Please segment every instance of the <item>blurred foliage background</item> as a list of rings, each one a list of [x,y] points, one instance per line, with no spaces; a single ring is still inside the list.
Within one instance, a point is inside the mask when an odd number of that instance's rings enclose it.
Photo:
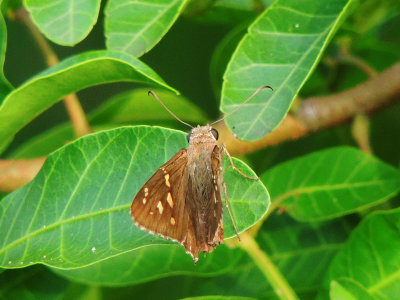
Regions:
[[[387,195],[365,208],[361,202],[359,210],[350,210],[334,220],[330,217],[319,221],[300,222],[294,213],[274,213],[263,223],[258,224],[257,242],[276,264],[300,299],[327,299],[329,293],[330,299],[396,299],[400,297],[400,275],[392,270],[400,267],[399,253],[385,253],[385,248],[398,249],[400,232],[399,214],[398,179],[393,179]],[[252,23],[275,1],[269,0],[204,0],[190,1],[171,28],[152,49],[139,58],[171,86],[180,92],[183,100],[177,100],[170,92],[160,91],[170,108],[184,119],[195,124],[215,120],[222,115],[220,110],[221,92],[227,66],[236,48]],[[236,248],[236,260],[230,262],[234,267],[214,273],[176,272],[172,270],[167,275],[144,280],[131,286],[86,283],[78,275],[59,272],[59,276],[40,265],[16,270],[0,269],[0,297],[7,299],[174,299],[198,296],[202,299],[295,299],[276,295],[255,262]],[[348,90],[375,77],[400,61],[400,2],[396,0],[352,0],[346,16],[290,109],[295,113],[303,100],[331,95]],[[269,170],[295,158],[305,158],[303,162],[312,160],[307,154],[337,146],[361,147],[357,135],[366,139],[372,153],[379,163],[371,158],[371,162],[382,178],[396,177],[400,163],[400,101],[398,92],[394,100],[380,107],[367,116],[363,114],[345,122],[339,120],[335,126],[319,130],[299,139],[293,139],[267,147],[256,147],[241,157],[261,178],[273,197],[286,192],[270,186],[272,176]],[[171,119],[156,102],[144,107],[131,107],[129,111],[140,112],[130,118],[117,110],[134,87],[135,97],[147,97],[146,90],[150,87],[145,84],[118,82],[86,88],[76,93],[95,130],[131,124],[159,125],[188,131],[185,127]],[[48,154],[73,139],[68,115],[63,102],[58,102],[37,117],[19,132],[2,155],[3,160],[14,158],[33,158]],[[7,47],[4,69],[5,76],[15,88],[49,67],[30,31],[15,13],[22,7],[19,1],[7,0],[2,3],[7,29]],[[393,230],[377,248],[382,251],[378,256],[387,263],[376,276],[373,264],[360,267],[365,276],[371,272],[370,282],[389,281],[388,286],[374,289],[371,283],[351,273],[350,267],[343,271],[348,253],[354,253],[368,260],[375,252],[365,252],[366,247],[359,242],[366,236],[372,240],[379,238],[386,225]],[[107,2],[101,1],[99,17],[92,31],[83,41],[72,47],[62,46],[47,40],[60,60],[88,51],[106,48],[104,24],[104,13]],[[29,140],[48,131],[55,135],[39,139],[37,145]],[[280,178],[290,175],[294,165],[289,165]],[[303,176],[308,169],[301,169],[294,177]],[[329,174],[329,160],[321,176]],[[365,198],[374,192],[364,190],[360,192]],[[369,225],[378,230],[367,234]],[[302,1],[298,1],[298,9],[302,10]],[[350,162],[350,158],[345,158],[344,163]],[[375,86],[378,91],[383,87]],[[110,104],[110,99],[117,102]]]

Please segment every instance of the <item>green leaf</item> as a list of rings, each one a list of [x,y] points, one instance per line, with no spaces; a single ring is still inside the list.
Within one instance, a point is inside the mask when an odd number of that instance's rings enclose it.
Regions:
[[[4,63],[6,51],[7,37],[7,31],[6,24],[3,17],[3,16],[0,10],[0,103],[1,105],[2,101],[7,94],[11,91],[12,87],[4,75],[3,70]],[[0,0],[0,6],[1,4],[2,0],[1,2]]]
[[[386,201],[398,193],[400,189],[400,172],[396,169],[361,151],[347,147],[337,147],[304,156],[279,165],[264,173],[261,178],[270,191],[274,207],[281,206],[285,208],[291,216],[300,221],[319,221],[337,217],[359,211]]]
[[[3,126],[0,129],[0,144],[9,139],[38,115],[44,111],[65,96],[87,87],[100,84],[118,81],[136,82],[155,85],[175,91],[174,89],[165,84],[163,80],[151,69],[140,61],[128,55],[121,53],[105,51],[94,51],[78,55],[65,60],[54,67],[47,70],[39,74],[9,94],[0,107],[0,122]]]
[[[300,223],[293,220],[288,215],[273,215],[267,220],[259,234],[257,240],[261,248],[270,256],[274,263],[280,270],[291,286],[298,293],[316,293],[324,278],[327,272],[327,268],[334,257],[341,248],[347,239],[353,225],[354,221],[347,218],[340,219],[325,223],[319,224]],[[272,292],[272,288],[268,287],[269,292]],[[318,261],[317,265],[314,263]]]
[[[119,255],[134,251],[146,246],[155,246],[174,243],[151,235],[135,227],[128,212],[134,195],[159,166],[170,158],[181,148],[186,147],[185,133],[155,127],[139,126],[121,128],[90,135],[82,138],[49,155],[42,169],[32,182],[4,198],[0,203],[0,266],[7,268],[23,267],[32,263],[42,263],[56,268],[69,269],[83,267]],[[256,223],[266,213],[269,203],[268,192],[260,181],[251,181],[241,176],[231,168],[227,168],[224,177],[227,184],[234,217],[240,231],[245,230]],[[225,239],[235,235],[227,213],[224,213]],[[240,161],[236,161],[237,166],[253,177],[254,173]],[[190,256],[185,255],[186,262],[192,263]],[[144,258],[151,261],[152,257]]]
[[[346,240],[353,225],[349,218],[337,220],[325,224],[315,225],[295,222],[289,216],[281,215],[269,217],[263,226],[262,235],[257,240],[262,249],[267,252],[289,282],[301,299],[314,299],[324,277],[331,260]],[[173,276],[130,288],[122,289],[130,298],[139,299],[145,294],[147,299],[162,299],[165,294],[165,289],[171,286],[179,286],[181,289],[172,289],[169,294],[169,299],[176,299],[191,296],[217,295],[230,296],[245,296],[260,299],[275,299],[276,295],[258,268],[247,255],[243,255],[239,263],[227,273],[209,278],[200,278],[196,276]],[[110,293],[114,293],[115,289],[110,289]],[[105,295],[109,294],[105,289]],[[104,269],[100,272],[105,274]],[[223,261],[228,262],[229,258]],[[318,265],[314,264],[318,260]]]
[[[0,299],[37,299],[44,300],[48,299],[51,300],[56,299],[62,294],[64,294],[70,284],[67,280],[61,278],[47,271],[42,267],[37,267],[39,266],[20,270],[8,270],[0,275]]]
[[[158,102],[147,96],[148,89],[142,88],[132,90],[121,93],[111,98],[88,115],[88,118],[93,130],[96,132],[101,130],[115,128],[122,124],[129,125],[140,125],[145,124],[172,127],[180,125]],[[47,155],[74,139],[74,134],[73,129],[70,123],[65,123],[48,130],[32,138],[15,149],[12,153],[7,156],[10,158],[33,158]],[[154,89],[167,106],[173,108],[174,111],[181,119],[194,125],[199,124],[205,124],[208,120],[205,115],[200,109],[187,99],[180,95],[178,95],[158,89]]]
[[[330,0],[324,1],[304,0],[299,7],[298,1],[292,0],[277,0],[262,14],[257,18],[249,28],[248,32],[241,41],[233,55],[225,73],[222,92],[221,111],[228,113],[237,107],[259,87],[267,84],[273,87],[274,91],[263,92],[233,115],[227,119],[227,125],[243,140],[256,140],[271,132],[282,121],[298,92],[314,68],[328,42],[334,34],[348,7],[351,0]]]
[[[34,158],[47,155],[73,140],[75,139],[73,127],[70,123],[64,123],[48,130],[33,137],[18,147],[8,155],[8,158],[21,159]],[[99,131],[99,128],[92,126],[93,131]]]
[[[216,250],[212,253],[200,258],[197,264],[194,264],[192,259],[183,251],[182,246],[178,245],[165,244],[156,246],[145,246],[98,262],[81,268],[71,269],[59,269],[53,268],[54,272],[71,280],[82,282],[86,284],[108,286],[120,286],[137,284],[165,277],[178,275],[209,276],[215,276],[223,274],[232,269],[236,266],[238,261],[242,256],[242,252],[238,250],[234,250],[230,249],[224,245],[218,246]],[[126,266],[130,266],[128,271]]]
[[[400,209],[396,209],[391,211],[386,211],[375,213],[364,219],[352,233],[348,241],[332,262],[326,284],[327,286],[331,280],[336,280],[340,278],[347,278],[357,282],[373,299],[397,299],[400,294],[400,215]]]
[[[234,296],[201,296],[197,297],[193,297],[181,298],[181,300],[256,300],[257,298],[244,297]]]
[[[25,6],[30,11],[33,22],[37,25],[40,31],[50,40],[58,44],[68,46],[73,46],[85,38],[90,32],[97,20],[100,8],[101,0],[87,0],[83,1],[79,0],[25,0]]]
[[[151,1],[113,0],[109,0],[105,11],[106,17],[105,21],[106,39],[107,48],[128,53],[134,56],[139,57],[152,48],[166,33],[179,16],[186,2],[185,0],[161,0]]]
[[[333,280],[330,285],[330,300],[355,300],[360,299],[367,300],[371,300],[373,299],[363,287],[358,283],[350,279],[346,278],[341,278],[337,280]]]

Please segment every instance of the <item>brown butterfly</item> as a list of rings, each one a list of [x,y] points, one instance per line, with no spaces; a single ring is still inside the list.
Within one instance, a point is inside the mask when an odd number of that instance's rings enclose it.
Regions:
[[[223,242],[224,233],[223,226],[221,192],[224,191],[226,205],[237,236],[239,238],[238,232],[230,209],[226,187],[223,179],[222,158],[226,153],[232,166],[240,175],[253,180],[259,180],[248,176],[235,167],[231,157],[224,146],[217,146],[218,132],[209,125],[193,127],[189,124],[181,120],[164,105],[154,92],[150,92],[163,106],[166,110],[178,120],[192,128],[188,138],[189,145],[187,149],[182,149],[167,162],[158,169],[139,191],[135,197],[131,207],[131,216],[138,227],[149,232],[180,243],[185,247],[187,253],[189,253],[197,263],[199,252],[212,252],[215,247]],[[272,88],[268,86],[263,86],[256,90],[242,105],[258,94],[264,88]],[[241,106],[232,111],[229,115],[241,107]]]

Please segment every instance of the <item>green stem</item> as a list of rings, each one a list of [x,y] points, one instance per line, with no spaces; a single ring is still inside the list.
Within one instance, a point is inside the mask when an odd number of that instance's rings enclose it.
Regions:
[[[30,18],[29,13],[23,8],[21,8],[15,12],[17,19],[27,26],[34,39],[37,43],[46,61],[46,64],[50,67],[57,65],[59,61],[57,56],[50,45],[41,33],[37,28]],[[92,132],[91,128],[89,124],[84,111],[76,94],[72,94],[64,97],[64,103],[68,114],[71,120],[72,125],[74,129],[75,135],[77,137],[83,136]]]
[[[242,241],[239,245],[253,260],[270,283],[279,299],[286,300],[297,300],[299,299],[292,288],[275,265],[267,254],[263,251],[262,251],[257,243],[249,233],[245,232],[241,234]]]

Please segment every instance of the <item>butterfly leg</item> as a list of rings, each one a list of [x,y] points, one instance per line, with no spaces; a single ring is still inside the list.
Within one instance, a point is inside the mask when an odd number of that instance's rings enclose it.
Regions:
[[[241,241],[236,224],[234,220],[230,205],[228,195],[227,188],[225,182],[221,182],[221,184],[224,190],[225,198],[225,204],[227,208],[231,221],[235,231],[237,237],[239,241]]]
[[[227,158],[228,156],[232,168],[238,173],[242,176],[248,179],[256,181],[260,179],[257,176],[256,178],[249,176],[245,174],[235,166],[235,165],[232,158],[224,144],[222,144],[221,147],[222,152],[227,155]]]

